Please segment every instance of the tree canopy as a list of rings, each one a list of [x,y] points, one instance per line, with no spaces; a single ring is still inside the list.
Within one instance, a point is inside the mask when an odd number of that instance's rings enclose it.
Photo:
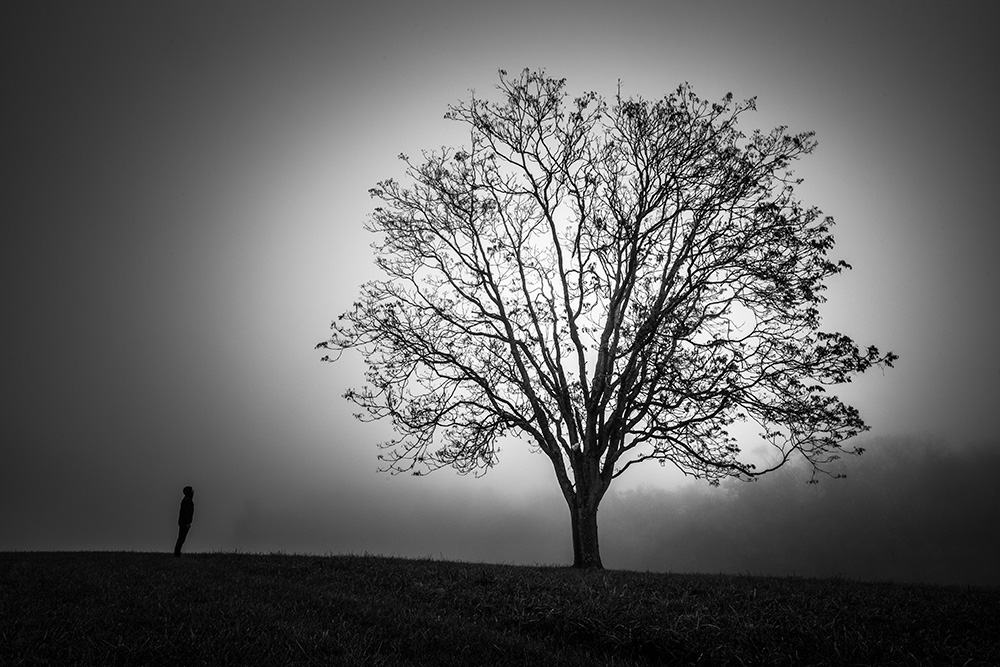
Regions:
[[[375,261],[386,277],[364,284],[357,302],[332,325],[332,336],[318,345],[335,353],[357,348],[367,361],[366,385],[345,395],[362,408],[361,419],[390,419],[398,437],[382,445],[387,468],[419,474],[444,466],[479,474],[497,463],[499,439],[517,435],[548,458],[573,516],[575,564],[600,566],[596,534],[596,508],[613,479],[640,462],[658,461],[714,483],[726,477],[753,479],[800,455],[812,467],[813,479],[843,452],[859,452],[844,443],[867,428],[858,411],[826,390],[874,366],[891,366],[897,355],[859,346],[847,335],[820,330],[825,281],[850,266],[830,258],[833,219],[797,200],[791,164],[817,147],[812,132],[791,133],[786,127],[745,135],[736,125],[756,101],[701,101],[686,83],[657,101],[617,96],[610,103],[593,92],[570,99],[565,80],[527,69],[515,77],[500,71],[499,102],[474,98],[451,106],[445,117],[468,127],[469,145],[424,152],[420,161],[400,155],[406,166],[406,184],[387,179],[369,192],[379,203],[366,226],[374,235]],[[747,460],[731,429],[740,422],[754,424],[773,453],[762,466]]]

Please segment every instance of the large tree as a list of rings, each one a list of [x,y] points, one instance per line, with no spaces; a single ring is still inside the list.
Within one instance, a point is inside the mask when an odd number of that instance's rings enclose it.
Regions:
[[[473,98],[450,107],[445,117],[468,127],[469,146],[424,153],[418,162],[404,156],[407,184],[387,179],[369,192],[379,201],[366,227],[375,234],[375,261],[386,278],[366,283],[353,307],[332,324],[332,336],[318,346],[338,353],[353,347],[367,360],[367,385],[345,395],[363,409],[360,419],[390,419],[398,437],[381,444],[388,470],[422,473],[446,466],[479,474],[497,463],[499,439],[516,434],[549,459],[571,515],[574,567],[601,567],[596,511],[613,480],[638,463],[656,461],[716,484],[726,476],[751,480],[799,456],[811,465],[813,479],[843,452],[861,453],[844,442],[867,429],[858,411],[824,390],[876,365],[890,366],[896,355],[858,347],[847,335],[819,330],[824,281],[849,265],[830,260],[832,219],[797,201],[791,163],[817,146],[812,133],[789,133],[785,127],[744,135],[736,124],[755,102],[734,103],[731,93],[718,103],[703,102],[685,84],[661,100],[623,99],[619,91],[611,104],[592,92],[570,100],[563,80],[527,70],[514,77],[500,71],[499,102]],[[746,458],[731,430],[739,422],[755,424],[774,453],[755,464]]]

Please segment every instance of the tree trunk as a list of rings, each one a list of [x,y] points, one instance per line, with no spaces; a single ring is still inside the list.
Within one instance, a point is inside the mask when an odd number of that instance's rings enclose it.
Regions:
[[[599,498],[595,499],[588,494],[579,492],[570,504],[574,557],[573,567],[584,569],[603,569],[600,554],[598,534],[597,513]]]

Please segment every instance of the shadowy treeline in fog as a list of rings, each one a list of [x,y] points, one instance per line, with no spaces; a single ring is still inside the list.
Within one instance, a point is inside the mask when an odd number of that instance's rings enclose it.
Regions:
[[[806,484],[810,472],[801,468],[785,468],[752,483],[728,483],[719,488],[686,485],[676,491],[644,490],[608,497],[600,517],[605,562],[621,568],[700,572],[745,572],[756,574],[827,576],[941,583],[1000,584],[1000,443],[953,445],[935,441],[882,438],[868,440],[862,457],[845,457],[843,469],[848,478],[838,480],[821,477],[819,485]]]
[[[820,478],[820,484],[807,485],[810,474],[805,468],[789,466],[753,483],[729,482],[715,489],[702,482],[686,482],[671,490],[651,488],[616,493],[614,485],[598,513],[604,566],[616,569],[817,577],[844,576],[852,579],[1000,585],[1000,443],[956,445],[930,439],[874,438],[858,440],[867,450],[861,457],[844,457],[842,469],[847,479]],[[246,550],[327,553],[364,553],[522,564],[566,564],[572,557],[568,511],[553,481],[545,494],[534,490],[513,500],[485,491],[484,480],[471,480],[463,494],[442,493],[433,475],[421,479],[426,494],[396,493],[397,480],[388,478],[378,495],[315,495],[278,508],[273,503],[249,504],[236,522],[230,542],[219,547]]]

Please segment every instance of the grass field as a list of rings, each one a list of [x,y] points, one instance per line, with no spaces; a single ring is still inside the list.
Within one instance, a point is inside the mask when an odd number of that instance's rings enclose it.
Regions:
[[[309,556],[218,553],[186,555],[178,560],[167,554],[107,552],[0,552],[0,665],[546,665],[972,665],[1000,666],[1000,589],[985,589],[748,576],[657,574],[618,571],[584,572],[563,568],[509,566],[363,556]]]

